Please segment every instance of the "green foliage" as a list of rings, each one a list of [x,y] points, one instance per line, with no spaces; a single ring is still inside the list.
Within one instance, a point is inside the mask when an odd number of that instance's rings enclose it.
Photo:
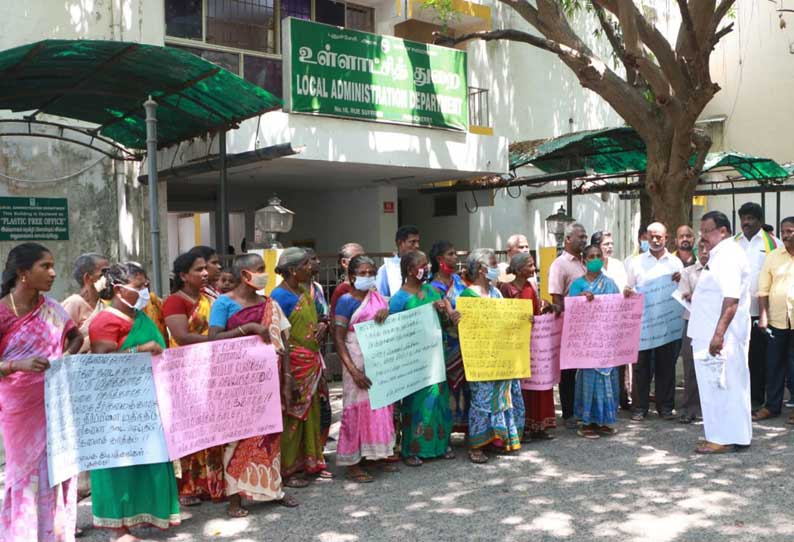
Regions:
[[[457,21],[459,18],[459,14],[453,4],[453,0],[422,0],[422,5],[424,9],[432,10],[442,26],[442,32],[446,32],[449,28],[449,23]]]

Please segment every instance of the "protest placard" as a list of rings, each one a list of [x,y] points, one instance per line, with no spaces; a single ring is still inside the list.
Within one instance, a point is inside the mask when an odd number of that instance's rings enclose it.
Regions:
[[[282,418],[277,354],[272,345],[266,344],[257,336],[253,336],[168,349],[152,360],[158,402],[170,458],[176,459],[213,446],[232,442],[250,437],[282,432]]]
[[[165,462],[169,460],[156,400],[149,354],[109,354],[97,355],[85,354],[65,357],[52,362],[51,367],[45,374],[45,402],[47,425],[47,454],[50,483],[53,486],[84,471],[105,468]]]
[[[531,377],[521,381],[522,389],[539,391],[552,389],[560,380],[560,352],[564,317],[552,314],[547,315],[535,316],[532,326],[530,345],[530,357]]]
[[[457,301],[457,310],[462,314],[458,329],[466,378],[469,382],[503,380],[530,377],[530,341],[533,304],[526,300],[459,297]]]
[[[644,301],[641,336],[640,341],[640,350],[652,349],[682,338],[684,325],[683,314],[684,308],[673,296],[677,289],[678,284],[672,280],[672,275],[668,274],[648,281],[636,288],[637,292],[643,294]]]
[[[372,409],[385,407],[425,387],[444,381],[446,377],[441,328],[436,311],[432,305],[428,304],[414,309],[390,315],[382,325],[372,321],[356,324],[354,328],[364,357],[365,371],[372,384],[369,390],[370,405]]]
[[[621,294],[597,295],[592,301],[588,301],[585,296],[565,297],[565,305],[560,362],[562,369],[608,368],[637,362],[643,309],[643,297],[637,294],[627,298]]]

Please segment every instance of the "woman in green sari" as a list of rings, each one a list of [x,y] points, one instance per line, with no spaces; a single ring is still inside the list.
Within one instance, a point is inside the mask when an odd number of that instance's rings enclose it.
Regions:
[[[288,340],[290,364],[290,373],[284,383],[292,390],[292,400],[283,417],[283,431],[281,445],[281,470],[285,487],[301,488],[306,486],[306,482],[296,476],[301,473],[315,475],[323,478],[333,478],[332,474],[326,470],[321,439],[321,419],[320,396],[328,394],[322,378],[323,364],[320,352],[320,345],[328,331],[328,326],[318,321],[318,307],[309,289],[304,286],[311,278],[312,270],[310,258],[303,248],[291,247],[283,251],[275,270],[285,279],[271,294],[291,324]]]
[[[164,530],[180,523],[178,495],[172,462],[105,469],[91,471],[93,522],[96,527],[116,529],[119,540],[130,541],[136,539],[129,534],[129,528],[138,525],[151,525]],[[122,263],[111,266],[106,273],[107,285],[101,296],[110,300],[110,306],[98,314],[92,321],[89,328],[92,352],[99,354],[120,352],[161,354],[166,345],[158,328],[142,311],[149,301],[147,280],[143,269],[134,263]]]
[[[450,445],[450,436],[452,428],[452,417],[450,407],[449,388],[445,381],[422,389],[404,398],[401,406],[402,422],[402,455],[406,464],[410,466],[422,466],[422,459],[442,457],[446,459],[454,459],[455,455]],[[431,285],[426,283],[429,275],[428,260],[424,253],[417,251],[406,253],[401,259],[401,269],[403,280],[403,287],[389,300],[389,310],[392,314],[419,307],[432,302],[443,318],[453,318],[452,306]]]

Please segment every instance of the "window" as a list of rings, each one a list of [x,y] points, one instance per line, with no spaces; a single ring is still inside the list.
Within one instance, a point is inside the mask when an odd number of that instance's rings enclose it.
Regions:
[[[453,193],[451,194],[443,194],[434,196],[433,201],[433,208],[434,206],[433,215],[435,217],[440,217],[457,216],[457,194]]]
[[[166,0],[165,11],[166,34],[175,37],[202,40],[202,0]]]
[[[311,0],[281,0],[281,19],[292,16],[293,17],[311,21]]]
[[[365,7],[347,4],[346,19],[346,27],[352,29],[371,33],[374,32],[374,9]]]
[[[263,88],[272,94],[280,98],[282,97],[282,62],[279,60],[248,55],[244,55],[244,72],[243,77],[248,81]]]
[[[336,2],[333,0],[315,0],[315,13],[316,21],[319,22],[337,26],[345,26],[345,4],[342,2]]]
[[[239,75],[240,73],[240,55],[237,53],[229,53],[198,48],[178,46],[173,47],[184,50],[196,55],[225,69]]]
[[[207,0],[207,18],[206,39],[207,43],[249,50],[276,53],[275,35],[275,0]]]

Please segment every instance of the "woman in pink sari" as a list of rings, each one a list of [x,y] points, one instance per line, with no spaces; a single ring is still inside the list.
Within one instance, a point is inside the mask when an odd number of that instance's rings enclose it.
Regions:
[[[68,542],[74,540],[76,523],[76,480],[70,480],[51,488],[49,484],[46,448],[46,419],[44,401],[44,373],[51,361],[80,350],[84,339],[63,308],[55,301],[41,294],[50,290],[56,275],[52,254],[44,247],[35,243],[24,243],[10,250],[3,275],[0,308],[0,422],[6,455],[4,500],[0,517],[0,542]]]
[[[375,409],[371,408],[368,391],[371,385],[370,379],[366,376],[364,359],[354,329],[354,324],[374,320],[381,324],[389,314],[388,303],[375,289],[376,268],[373,260],[365,255],[359,255],[352,258],[349,265],[349,280],[353,288],[351,292],[343,295],[338,301],[334,318],[334,337],[336,348],[344,368],[343,377],[343,410],[337,448],[337,465],[347,466],[350,479],[359,483],[373,482],[372,476],[361,467],[362,460],[379,461],[392,457],[396,438],[393,420],[393,405]],[[396,466],[385,464],[384,470],[397,471]]]

